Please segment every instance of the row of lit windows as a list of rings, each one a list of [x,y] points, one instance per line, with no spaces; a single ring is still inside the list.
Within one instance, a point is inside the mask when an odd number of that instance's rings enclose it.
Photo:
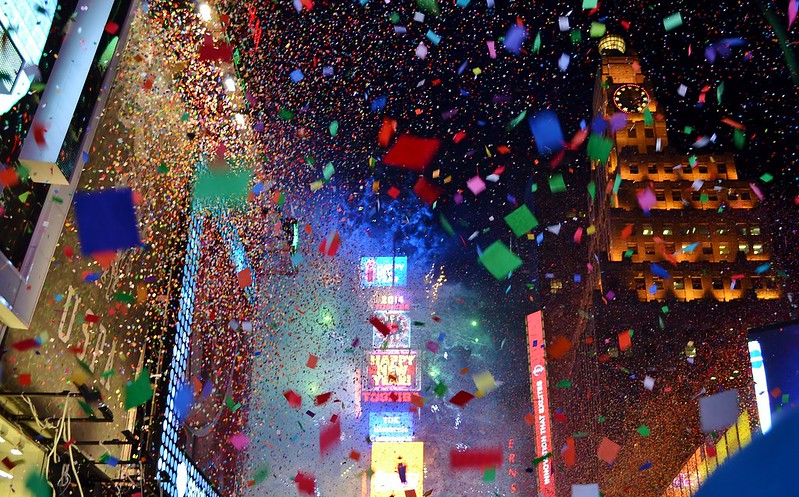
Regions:
[[[699,275],[688,277],[673,277],[671,280],[673,289],[679,291],[685,290],[687,287],[696,291],[701,291],[705,289],[703,277]],[[751,277],[749,279],[751,288],[757,290],[767,289],[770,290],[776,290],[778,286],[776,278],[772,277],[765,278],[757,277]],[[723,278],[718,277],[710,278],[710,284],[708,288],[714,290],[723,290],[725,287]],[[643,277],[636,277],[634,280],[636,290],[641,291],[647,290],[646,281]],[[653,286],[659,291],[665,290],[665,280],[658,277],[653,277]],[[740,290],[742,279],[738,279],[735,288]]]
[[[678,168],[674,164],[666,163],[668,164],[649,163],[646,167],[646,172],[650,175],[663,174],[676,175],[678,172],[684,176],[696,174],[703,175],[707,175],[711,172],[707,164],[698,164],[693,167],[685,165]],[[727,177],[728,171],[727,163],[715,163],[713,169],[716,175]],[[636,163],[631,163],[626,165],[626,169],[629,174],[634,175],[641,174],[643,166]],[[652,131],[649,127],[645,131]],[[650,137],[650,133],[647,133],[647,137]],[[633,136],[628,133],[628,136],[635,137]]]
[[[765,251],[764,243],[755,243],[751,244],[744,242],[737,243],[737,251],[747,255],[763,255]],[[727,243],[718,243],[718,254],[721,256],[728,256],[732,255],[732,250],[735,245]],[[623,256],[628,257],[638,254],[638,243],[634,242],[627,242],[627,250]],[[714,254],[713,244],[710,242],[701,242],[701,253],[706,256]],[[645,255],[655,255],[656,251],[654,242],[644,242]],[[674,254],[676,247],[675,242],[664,242],[664,251],[669,254]],[[690,249],[692,244],[687,243],[683,243],[679,249],[683,252]],[[700,250],[697,246],[691,253],[695,250]]]
[[[719,236],[727,236],[733,234],[733,230],[739,236],[761,236],[761,229],[759,225],[736,224],[734,228],[726,225],[718,226],[713,230],[706,224],[692,225],[683,223],[675,225],[669,224],[664,224],[656,230],[658,235],[668,236],[677,235],[687,236],[695,234],[708,237],[714,233]],[[652,224],[642,224],[641,229],[641,235],[646,236],[652,236],[656,235],[656,231]],[[633,227],[633,234],[635,234],[635,227]]]

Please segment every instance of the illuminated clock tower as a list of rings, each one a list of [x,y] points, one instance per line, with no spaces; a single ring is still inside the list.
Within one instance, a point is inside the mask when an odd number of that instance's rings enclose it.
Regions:
[[[685,301],[707,298],[723,301],[739,299],[748,294],[761,299],[778,298],[780,293],[773,278],[759,273],[755,269],[770,261],[770,248],[758,218],[759,191],[738,178],[734,157],[730,154],[704,154],[700,148],[682,154],[670,148],[664,111],[658,104],[652,86],[643,72],[636,54],[628,50],[622,37],[610,34],[598,43],[602,58],[594,92],[593,113],[609,118],[618,113],[626,114],[627,124],[613,135],[613,148],[606,164],[595,162],[593,168],[598,198],[591,211],[598,235],[598,252],[605,258],[601,286],[616,293],[631,291],[642,301],[673,299]]]

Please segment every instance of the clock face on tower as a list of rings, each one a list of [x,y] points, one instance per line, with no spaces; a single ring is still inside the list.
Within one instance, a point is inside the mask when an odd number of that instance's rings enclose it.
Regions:
[[[614,92],[613,97],[613,101],[616,107],[621,111],[627,113],[640,113],[646,108],[649,103],[649,95],[642,86],[634,84],[625,84],[618,87]]]

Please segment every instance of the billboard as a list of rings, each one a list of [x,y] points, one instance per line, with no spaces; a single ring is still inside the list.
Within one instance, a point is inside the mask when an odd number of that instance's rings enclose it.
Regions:
[[[369,353],[367,359],[367,374],[364,380],[366,384],[364,390],[369,391],[418,391],[420,387],[420,378],[417,365],[417,353],[409,350],[376,350]]]
[[[383,441],[412,441],[414,430],[414,418],[412,412],[373,412],[369,414],[369,435],[372,441],[378,442]]]
[[[749,347],[751,367],[755,388],[758,414],[761,430],[764,434],[770,430],[773,418],[793,400],[799,399],[799,321],[778,324],[749,331]]]
[[[362,257],[360,264],[360,282],[362,287],[406,286],[407,282],[407,257]]]
[[[423,482],[424,442],[376,442],[372,444],[371,467],[374,472],[370,480],[370,497],[385,497],[409,495],[409,491],[415,490],[417,496],[424,496]],[[401,482],[398,469],[400,464],[405,467],[404,471],[406,483]]]
[[[532,395],[535,437],[536,441],[536,458],[542,458],[551,452],[551,425],[549,413],[548,390],[545,354],[545,344],[541,310],[527,315],[526,321],[529,358],[529,365],[531,377],[531,391]],[[538,467],[538,487],[539,495],[546,497],[555,497],[555,485],[551,462],[553,458],[549,457],[542,460]]]

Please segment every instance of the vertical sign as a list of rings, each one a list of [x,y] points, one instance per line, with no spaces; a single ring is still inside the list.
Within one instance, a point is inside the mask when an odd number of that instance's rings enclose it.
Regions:
[[[549,414],[548,389],[544,345],[545,345],[541,310],[527,315],[526,321],[529,356],[529,364],[531,376],[531,385],[536,445],[536,455],[539,459],[551,452],[551,427]],[[555,497],[555,489],[554,476],[552,470],[552,457],[547,457],[538,466],[538,487],[539,495],[543,497]]]

